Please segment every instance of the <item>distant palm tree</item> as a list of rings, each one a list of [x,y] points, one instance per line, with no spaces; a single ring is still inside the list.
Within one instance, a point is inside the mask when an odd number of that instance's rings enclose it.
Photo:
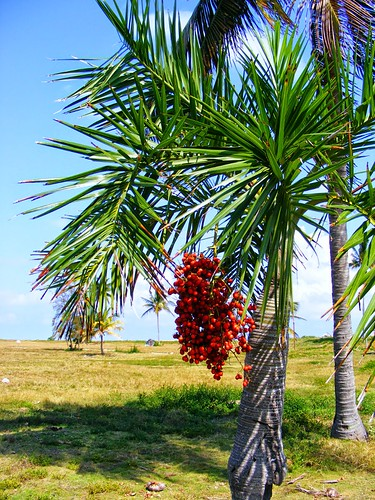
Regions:
[[[122,322],[114,316],[110,315],[109,311],[97,315],[98,317],[97,321],[95,321],[93,331],[93,336],[98,335],[100,336],[100,344],[101,354],[104,355],[104,336],[106,333],[115,336],[119,336],[115,332],[115,330],[122,330]]]
[[[158,342],[160,342],[160,323],[159,318],[160,312],[164,310],[172,314],[172,311],[168,308],[172,303],[168,301],[156,291],[152,294],[150,291],[150,298],[143,298],[145,303],[145,307],[147,307],[146,311],[142,314],[142,318],[143,317],[152,312],[156,314],[157,320],[157,326]]]
[[[59,340],[64,338],[67,342],[70,350],[72,350],[80,347],[81,342],[90,340],[86,333],[85,324],[83,301],[79,299],[75,301],[74,290],[69,289],[56,295],[53,299],[53,309],[55,313],[52,322],[53,333],[52,337]],[[75,306],[71,308],[73,302]]]

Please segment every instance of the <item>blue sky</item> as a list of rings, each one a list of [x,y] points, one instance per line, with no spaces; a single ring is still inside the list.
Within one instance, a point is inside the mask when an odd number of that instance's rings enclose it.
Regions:
[[[52,307],[47,297],[41,301],[40,292],[31,292],[33,277],[28,273],[34,265],[31,254],[57,235],[63,223],[55,217],[32,220],[30,216],[16,216],[23,210],[31,207],[28,203],[14,204],[17,200],[39,191],[42,186],[19,184],[20,180],[64,175],[85,168],[85,161],[71,155],[35,144],[46,137],[71,138],[70,132],[53,120],[65,118],[60,111],[63,105],[59,100],[74,90],[73,83],[49,83],[51,73],[71,68],[73,63],[52,60],[62,58],[105,58],[111,56],[119,46],[118,36],[94,0],[39,0],[35,2],[19,0],[15,2],[0,2],[0,61],[2,72],[0,83],[0,114],[2,166],[0,228],[3,239],[0,255],[0,339],[46,339],[51,335]],[[296,281],[295,298],[300,304],[299,314],[306,320],[297,322],[297,332],[301,335],[323,335],[331,332],[331,324],[319,318],[329,307],[330,299],[329,261],[327,247],[327,239],[323,238],[318,260],[310,254],[306,268],[300,270]],[[153,315],[140,319],[144,309],[141,297],[148,297],[148,285],[140,285],[134,307],[127,309],[124,318],[124,331],[120,334],[124,340],[156,338],[156,319]],[[174,318],[164,312],[161,316],[161,339],[171,339],[174,332]],[[184,11],[192,11],[196,1],[178,1],[179,8]],[[173,4],[167,1],[166,8]]]

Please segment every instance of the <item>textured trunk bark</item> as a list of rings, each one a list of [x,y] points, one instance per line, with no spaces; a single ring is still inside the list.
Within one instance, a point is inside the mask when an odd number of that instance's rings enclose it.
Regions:
[[[233,500],[266,500],[272,498],[272,484],[281,484],[286,474],[286,460],[283,450],[281,428],[284,399],[288,342],[287,335],[284,339],[278,335],[275,322],[274,294],[273,290],[267,300],[267,308],[262,326],[260,322],[260,314],[257,310],[253,318],[258,326],[251,335],[250,342],[252,349],[246,356],[246,363],[253,367],[250,373],[251,379],[249,385],[244,389],[240,405],[237,431],[233,447],[228,464],[229,481]]]
[[[369,437],[358,413],[356,405],[355,381],[352,355],[345,360],[344,364],[339,367],[345,356],[345,350],[339,353],[352,336],[351,320],[350,315],[343,319],[346,312],[346,302],[342,302],[335,312],[333,317],[334,327],[333,337],[334,341],[335,369],[335,415],[331,431],[331,437],[343,439],[365,440]],[[331,266],[332,300],[334,305],[343,294],[349,282],[349,268],[347,254],[337,261],[335,259],[338,252],[347,241],[347,229],[345,224],[337,225],[337,214],[330,214],[330,252]],[[343,177],[347,176],[345,167],[340,173]]]

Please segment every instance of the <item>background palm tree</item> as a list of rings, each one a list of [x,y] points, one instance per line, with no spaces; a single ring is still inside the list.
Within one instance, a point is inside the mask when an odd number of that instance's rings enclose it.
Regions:
[[[351,353],[360,340],[365,339],[366,345],[364,355],[368,352],[375,341],[375,296],[373,292],[375,284],[375,230],[373,217],[374,211],[374,184],[375,162],[372,167],[367,169],[366,181],[358,188],[346,194],[349,198],[346,210],[341,213],[338,222],[342,223],[360,218],[361,222],[350,238],[340,250],[338,257],[352,252],[352,259],[349,265],[357,271],[345,291],[344,295],[347,300],[347,314],[362,302],[362,316],[355,334],[349,344],[346,354]],[[360,407],[370,386],[375,378],[375,368],[357,400],[357,406]],[[369,305],[365,308],[364,301],[369,295]]]
[[[220,49],[227,46],[238,47],[242,42],[241,38],[249,29],[262,28],[265,22],[271,23],[276,19],[289,23],[301,24],[309,29],[313,50],[322,59],[325,55],[332,56],[336,49],[340,48],[345,54],[352,54],[359,67],[365,63],[367,43],[370,35],[374,37],[375,14],[372,0],[283,0],[275,2],[251,0],[199,0],[184,30],[186,48],[189,53],[189,43],[191,31],[195,33],[203,54],[203,58],[208,70],[217,63],[217,55]]]
[[[114,331],[122,329],[122,323],[118,318],[116,312],[110,306],[111,301],[108,280],[101,284],[97,280],[86,285],[78,284],[74,284],[70,281],[58,292],[53,296],[53,304],[56,311],[56,314],[53,320],[54,337],[59,339],[66,338],[69,342],[72,349],[73,343],[79,346],[81,341],[89,342],[98,334],[100,338],[100,344],[101,354],[104,354],[104,336],[106,333],[111,335],[118,336]],[[68,272],[65,270],[63,274],[67,276]]]
[[[155,313],[157,321],[157,339],[160,343],[160,319],[159,317],[161,312],[164,311],[168,312],[172,314],[172,312],[169,308],[172,303],[167,301],[161,294],[156,291],[153,293],[150,292],[150,298],[143,298],[144,304],[147,309],[142,315],[142,318],[150,313]]]
[[[105,355],[104,348],[104,338],[105,334],[108,334],[117,337],[116,331],[122,330],[123,326],[122,322],[117,318],[111,315],[110,311],[98,313],[92,332],[92,337],[99,335],[100,339],[100,347],[101,355]]]

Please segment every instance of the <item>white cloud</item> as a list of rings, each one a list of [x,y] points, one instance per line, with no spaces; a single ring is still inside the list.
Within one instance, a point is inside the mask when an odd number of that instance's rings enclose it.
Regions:
[[[141,339],[156,338],[157,332],[156,314],[151,313],[143,317],[142,316],[146,309],[145,304],[143,299],[149,298],[150,292],[150,286],[143,278],[139,278],[137,284],[132,305],[129,300],[125,307],[122,317],[124,321],[124,332],[120,332],[122,339]],[[160,337],[164,340],[171,340],[175,330],[174,320],[175,316],[162,310],[159,317],[160,323]]]
[[[6,290],[0,290],[0,301],[3,307],[9,307],[30,306],[40,302],[40,296],[36,293],[22,293]]]
[[[294,299],[299,305],[297,315],[305,319],[302,321],[296,321],[297,329],[297,333],[305,335],[322,335],[327,333],[332,334],[332,320],[329,314],[321,318],[330,308],[332,304],[331,287],[330,253],[329,250],[329,238],[328,234],[322,234],[319,240],[319,244],[316,248],[316,254],[310,249],[306,248],[301,239],[297,238],[297,242],[306,256],[306,260],[303,265],[298,263],[298,270],[295,275],[294,280]],[[360,311],[356,309],[351,314],[353,326],[355,328],[360,318]]]
[[[316,247],[315,252],[304,243],[301,237],[297,235],[297,243],[307,260],[297,263],[297,270],[294,277],[294,301],[298,303],[298,308],[297,315],[304,320],[296,320],[296,330],[299,335],[323,335],[327,333],[332,333],[332,322],[327,320],[327,318],[322,319],[322,315],[331,307],[331,296],[330,259],[329,252],[329,244],[328,235],[322,234]]]
[[[51,328],[53,311],[48,299],[42,301],[39,294],[35,292],[25,293],[9,290],[0,290],[0,323],[2,326],[0,336],[3,338],[48,338],[51,334]]]

